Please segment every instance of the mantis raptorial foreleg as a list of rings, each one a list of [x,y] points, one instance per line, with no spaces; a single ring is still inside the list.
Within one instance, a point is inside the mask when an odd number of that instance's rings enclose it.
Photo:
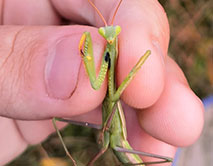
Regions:
[[[102,57],[102,61],[100,70],[98,76],[99,77],[96,77],[96,73],[94,59],[93,53],[92,40],[89,32],[84,32],[80,40],[79,44],[79,48],[80,54],[84,63],[86,71],[88,75],[92,86],[95,90],[99,89],[103,82],[106,76],[107,70],[108,70],[109,60],[109,56],[107,53],[107,51],[105,51]]]
[[[99,89],[103,82],[106,76],[107,71],[111,64],[111,60],[109,56],[109,52],[110,52],[106,47],[106,49],[102,57],[102,61],[101,68],[99,72],[97,79],[96,77],[96,73],[94,59],[93,53],[92,40],[89,32],[84,32],[84,33],[81,38],[79,45],[80,54],[81,54],[85,67],[86,71],[88,75],[92,86],[95,90]],[[113,88],[109,89],[109,96],[112,101],[115,101],[119,99],[122,93],[134,77],[137,72],[141,67],[145,61],[151,53],[151,52],[149,49],[139,60],[137,63],[123,81],[114,94],[113,89]],[[110,86],[114,88],[114,83],[113,81],[109,82],[109,87]],[[113,84],[113,85],[110,85],[111,84]]]
[[[113,91],[114,90],[109,90],[109,96],[112,101],[116,101],[119,100],[120,97],[122,93],[134,77],[137,72],[142,66],[151,53],[150,49],[149,51],[148,49],[142,57],[141,55],[141,57],[136,64],[132,69],[130,72],[123,81],[118,88],[114,94]]]

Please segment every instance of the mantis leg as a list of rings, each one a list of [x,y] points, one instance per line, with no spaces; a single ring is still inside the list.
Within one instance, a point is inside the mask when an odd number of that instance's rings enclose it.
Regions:
[[[102,131],[103,132],[104,132],[109,129],[109,128],[111,124],[111,122],[116,111],[117,106],[117,102],[116,102],[113,107],[112,110],[106,120],[103,126]]]
[[[109,60],[109,54],[106,50],[104,53],[102,57],[102,61],[100,70],[98,75],[96,78],[96,73],[94,59],[93,52],[92,41],[91,36],[89,32],[84,32],[79,43],[79,48],[80,54],[82,57],[85,67],[87,73],[89,77],[92,87],[96,90],[100,88],[106,76],[107,70],[108,70]]]
[[[103,139],[105,131],[107,131],[108,130],[110,126],[114,115],[116,111],[117,103],[118,102],[116,102],[113,107],[111,112],[104,123],[102,128],[100,136],[98,140],[99,144]]]
[[[108,148],[104,148],[100,150],[92,159],[87,165],[88,166],[93,166],[94,163],[97,159],[98,161],[98,158],[102,156],[106,151]]]
[[[108,132],[105,132],[104,135],[104,141],[102,142],[102,146],[101,150],[97,153],[87,165],[88,166],[92,166],[97,159],[98,161],[98,158],[102,156],[106,151],[108,149],[109,145],[110,138],[108,137],[110,137]]]
[[[102,129],[102,126],[97,124],[90,123],[86,122],[81,122],[68,119],[60,118],[55,118],[55,120],[69,123],[75,125],[86,127],[97,129],[99,130]]]
[[[52,122],[53,122],[54,127],[60,140],[67,155],[71,160],[73,162],[74,166],[78,166],[77,165],[75,161],[69,152],[64,142],[60,132],[58,128],[57,129],[56,120],[59,121],[70,123],[76,125],[88,127],[96,129],[102,129],[102,126],[100,125],[90,123],[86,122],[82,122],[74,121],[69,119],[59,118],[53,118]],[[92,165],[108,148],[108,144],[110,143],[106,143],[103,145],[107,148],[102,148],[98,154],[96,154],[96,156],[90,161],[88,165]]]
[[[137,63],[130,72],[118,88],[116,92],[113,95],[111,92],[110,99],[113,101],[117,101],[120,97],[122,93],[128,85],[130,82],[134,77],[137,72],[141,67],[144,63],[145,61],[151,53],[151,52],[149,49],[139,60]]]
[[[115,103],[115,105],[113,107],[112,111],[104,124],[103,128],[102,128],[100,136],[98,142],[101,143],[102,143],[102,148],[92,159],[88,164],[87,166],[92,166],[97,159],[98,161],[98,158],[104,154],[108,148],[109,144],[109,133],[105,130],[109,130],[107,129],[109,128],[114,114],[115,114],[116,108],[117,103]]]
[[[52,122],[57,133],[57,135],[58,135],[60,140],[67,155],[71,160],[72,161],[74,166],[77,166],[77,163],[76,162],[71,155],[68,150],[64,142],[60,132],[58,128],[57,127],[56,122],[56,118],[54,118],[53,117]]]
[[[171,162],[174,160],[171,158],[159,155],[149,153],[138,151],[132,149],[128,149],[121,147],[117,147],[119,146],[113,148],[113,149],[119,152],[128,153],[130,153],[140,155],[154,158],[161,159],[161,161],[144,162],[140,163],[134,163],[124,164],[129,166],[132,165],[142,165],[155,164],[159,164],[164,163]]]

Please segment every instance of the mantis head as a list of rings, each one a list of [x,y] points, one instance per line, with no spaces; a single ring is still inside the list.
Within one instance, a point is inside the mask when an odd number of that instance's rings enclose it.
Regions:
[[[99,28],[98,32],[99,32],[100,35],[106,39],[109,44],[115,43],[114,42],[116,38],[119,34],[121,31],[121,27],[119,26],[107,26]]]
[[[108,26],[106,21],[101,13],[94,4],[91,0],[88,0],[88,1],[96,11],[97,13],[103,21],[105,25],[105,27],[103,27],[99,28],[99,34],[105,38],[109,44],[115,43],[114,42],[116,38],[119,34],[121,30],[121,27],[119,26],[113,26],[113,23],[117,12],[121,4],[122,0],[119,1],[119,3],[116,8],[112,18],[111,25],[112,26]]]

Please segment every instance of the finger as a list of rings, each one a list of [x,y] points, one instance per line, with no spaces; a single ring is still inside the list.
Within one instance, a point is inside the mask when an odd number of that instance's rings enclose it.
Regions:
[[[8,0],[2,2],[2,8],[1,16],[2,20],[1,23],[5,25],[52,25],[59,24],[60,22],[60,18],[54,9],[49,0],[21,0],[23,1],[15,0]]]
[[[23,140],[21,135],[18,131],[14,120],[9,119],[1,117],[0,118],[0,134],[1,132],[0,139],[0,160],[0,165],[4,165],[8,162],[14,158],[19,154],[23,152],[27,146],[27,143]]]
[[[99,27],[104,25],[104,24],[100,17],[97,13],[95,9],[92,7],[88,1],[89,0],[77,0],[79,1],[73,0],[52,0],[52,2],[54,6],[60,15],[67,19],[77,23],[88,24]],[[104,17],[108,22],[109,16],[109,15],[113,14],[111,10],[115,8],[112,6],[117,4],[117,1],[113,0],[103,0],[101,1],[94,1],[95,5],[100,11]]]
[[[97,107],[102,101],[105,95],[106,89],[106,81],[99,91],[93,90],[91,86],[83,65],[81,65],[81,57],[79,56],[78,43],[84,30],[90,30],[93,35],[93,44],[95,52],[95,60],[99,62],[103,51],[103,41],[97,34],[96,29],[87,27],[74,26],[72,27],[2,27],[0,31],[2,49],[0,53],[0,106],[1,104],[0,115],[20,119],[40,119],[49,118],[55,116],[72,116],[87,112]],[[96,63],[97,68],[100,63]]]
[[[133,148],[134,149],[140,151],[154,154],[168,157],[173,158],[175,154],[177,148],[164,142],[154,138],[145,132],[140,126],[138,119],[137,111],[123,104],[124,105],[126,121],[127,125],[128,139],[129,142]],[[156,158],[152,158],[143,156],[141,156],[144,162],[149,162],[158,160]],[[165,166],[167,164],[161,164]],[[167,165],[171,165],[171,162],[170,164]]]
[[[140,57],[147,51],[145,50],[151,50],[151,54],[136,75],[124,92],[122,98],[126,103],[134,107],[139,108],[143,108],[148,107],[156,102],[160,96],[163,90],[164,85],[165,73],[164,58],[166,57],[167,53],[169,34],[169,29],[167,19],[165,14],[161,7],[158,3],[158,1],[124,1],[123,5],[118,13],[116,20],[120,24],[122,28],[122,32],[119,39],[120,43],[119,44],[119,57],[117,73],[119,84],[126,76],[137,62]]]
[[[151,135],[156,138],[166,142],[175,146],[187,146],[191,144],[196,141],[200,134],[202,130],[204,121],[203,116],[203,105],[199,98],[192,92],[188,86],[187,82],[182,72],[175,62],[169,58],[167,58],[166,63],[167,68],[166,69],[167,74],[165,88],[162,94],[160,99],[158,100],[156,104],[149,108],[144,111],[140,111],[139,116],[140,123],[144,130]]]

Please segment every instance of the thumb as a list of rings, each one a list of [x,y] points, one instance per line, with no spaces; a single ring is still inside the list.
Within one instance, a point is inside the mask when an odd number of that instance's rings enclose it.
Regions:
[[[81,57],[79,56],[78,43],[83,32],[88,29],[92,33],[94,42],[95,58],[96,63],[98,67],[103,48],[103,41],[96,33],[96,29],[88,27],[78,26],[54,27],[31,27],[11,26],[9,27],[2,27],[0,30],[0,40],[1,45],[0,54],[0,115],[17,119],[41,119],[50,118],[54,116],[71,116],[83,113],[93,109],[101,103],[105,95],[106,84],[98,91],[94,91],[91,87],[89,80],[81,63]],[[87,103],[86,101],[91,101]]]

